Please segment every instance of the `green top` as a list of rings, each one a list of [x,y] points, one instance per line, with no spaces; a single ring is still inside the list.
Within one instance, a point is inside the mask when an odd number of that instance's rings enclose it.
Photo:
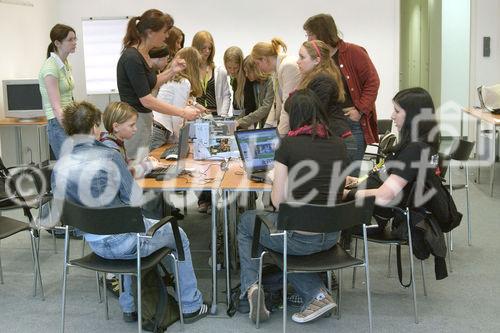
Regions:
[[[55,118],[44,80],[46,76],[50,75],[58,79],[58,83],[61,109],[73,102],[73,95],[74,83],[71,71],[71,67],[67,61],[63,62],[56,53],[51,53],[50,57],[46,59],[40,71],[38,79],[39,81],[40,92],[42,97],[43,108],[46,114],[48,120]]]

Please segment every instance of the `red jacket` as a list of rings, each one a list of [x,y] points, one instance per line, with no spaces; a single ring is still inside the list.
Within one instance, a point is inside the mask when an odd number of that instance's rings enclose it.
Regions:
[[[346,80],[349,92],[355,107],[362,113],[360,123],[363,129],[365,140],[367,144],[378,142],[377,117],[375,103],[380,85],[380,81],[376,70],[365,49],[357,45],[345,42],[341,39],[338,45],[339,59],[339,68]]]

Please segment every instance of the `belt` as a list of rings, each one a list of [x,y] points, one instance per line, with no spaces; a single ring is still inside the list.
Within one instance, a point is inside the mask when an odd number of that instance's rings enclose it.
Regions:
[[[153,127],[157,128],[164,131],[168,131],[164,126],[158,123],[154,122],[153,123]]]

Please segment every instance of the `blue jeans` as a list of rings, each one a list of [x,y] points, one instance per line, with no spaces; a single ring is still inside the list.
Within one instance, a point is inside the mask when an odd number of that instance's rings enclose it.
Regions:
[[[363,129],[359,122],[355,122],[349,119],[348,120],[350,126],[352,134],[356,142],[356,150],[350,150],[347,146],[350,159],[351,157],[351,162],[360,161],[362,160],[366,149],[366,142],[365,142]],[[359,168],[350,175],[354,177],[359,176]]]
[[[245,296],[250,286],[258,281],[258,274],[259,264],[258,260],[251,259],[251,250],[255,220],[256,214],[263,214],[276,225],[278,214],[277,212],[267,212],[247,211],[241,215],[240,222],[238,226],[238,245],[240,258],[241,290],[241,299]],[[306,235],[291,231],[287,235],[287,246],[288,254],[293,255],[307,255],[323,251],[329,249],[335,245],[338,241],[339,233],[332,233],[312,235]],[[306,305],[323,290],[327,289],[318,273],[288,273],[288,280],[294,287],[296,291],[302,298]],[[263,225],[260,234],[260,242],[259,255],[264,247],[283,254],[283,236],[275,236],[271,237],[268,229]]]
[[[59,159],[61,148],[63,144],[67,137],[66,133],[57,119],[56,117],[52,119],[48,120],[47,131],[49,144],[56,159]]]
[[[185,260],[179,262],[179,279],[181,299],[184,313],[191,313],[197,311],[201,306],[203,302],[202,294],[197,287],[197,282],[192,263],[189,241],[184,231],[180,229],[181,239],[185,255]],[[104,240],[88,242],[89,245],[96,254],[107,259],[135,259],[137,254],[136,234],[132,233],[107,236]],[[157,231],[152,239],[141,239],[140,243],[141,257],[145,257],[164,247],[173,248],[176,255],[176,248],[171,225],[167,223]],[[125,275],[123,278],[124,291],[120,294],[119,302],[123,312],[131,312],[135,311],[135,306],[132,291],[132,280],[130,275]],[[162,262],[169,272],[174,272],[173,261],[165,257]],[[145,218],[144,223],[147,231],[157,221]]]

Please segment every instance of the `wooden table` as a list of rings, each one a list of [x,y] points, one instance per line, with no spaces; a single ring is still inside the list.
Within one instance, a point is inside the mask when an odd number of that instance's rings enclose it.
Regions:
[[[496,153],[496,131],[498,126],[500,126],[500,115],[495,115],[489,112],[479,108],[472,108],[470,109],[463,109],[464,113],[470,116],[475,120],[476,124],[476,159],[477,165],[476,182],[479,183],[480,181],[480,167],[482,163],[480,160],[480,153],[483,152],[485,147],[481,146],[479,138],[481,133],[481,123],[485,123],[491,127],[491,131],[493,135],[490,145],[490,151],[493,158],[492,158],[485,162],[490,166],[490,196],[493,196],[493,189],[495,169]]]
[[[184,191],[202,191],[207,190],[211,191],[212,197],[211,229],[212,275],[212,303],[210,311],[212,315],[217,313],[217,213],[218,191],[225,172],[221,170],[219,161],[196,161],[192,159],[192,153],[184,161],[186,169],[190,170],[190,174],[182,174],[175,178],[167,180],[158,181],[154,179],[143,179],[137,180],[138,184],[145,190],[172,192],[181,190]],[[165,149],[166,145],[151,152],[151,156],[158,158]],[[162,163],[169,164],[174,164],[178,162],[172,161],[161,160]]]
[[[0,119],[0,126],[7,127],[14,127],[15,131],[16,149],[16,161],[17,165],[23,164],[22,157],[22,142],[21,127],[27,127],[36,126],[37,130],[38,143],[39,157],[39,162],[43,161],[42,155],[41,142],[41,129],[47,126],[47,121],[45,117],[39,118],[33,121],[21,121],[16,118],[6,118]]]

